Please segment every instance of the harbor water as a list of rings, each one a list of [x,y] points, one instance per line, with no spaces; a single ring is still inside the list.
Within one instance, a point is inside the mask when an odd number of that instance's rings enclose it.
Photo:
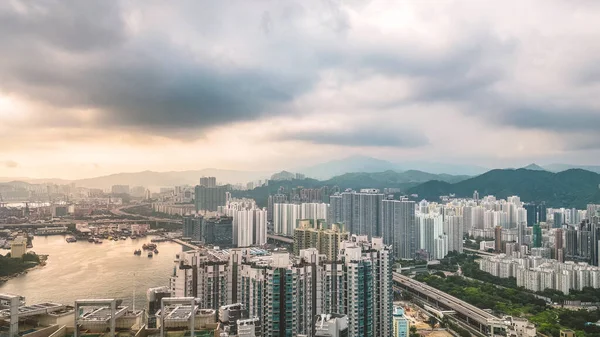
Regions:
[[[82,241],[67,243],[64,235],[56,236],[35,236],[32,252],[49,255],[46,265],[31,270],[26,274],[15,277],[0,285],[0,293],[9,293],[24,296],[28,305],[48,301],[72,305],[76,299],[97,298],[112,298],[123,299],[123,305],[131,305],[135,294],[135,306],[141,308],[146,305],[146,290],[151,287],[169,286],[169,278],[173,272],[175,256],[182,251],[182,246],[173,242],[156,243],[159,253],[150,258],[144,250],[141,256],[134,255],[134,250],[139,249],[145,243],[150,242],[151,237],[113,241],[105,240],[101,245]],[[6,254],[7,250],[0,250],[0,254]]]

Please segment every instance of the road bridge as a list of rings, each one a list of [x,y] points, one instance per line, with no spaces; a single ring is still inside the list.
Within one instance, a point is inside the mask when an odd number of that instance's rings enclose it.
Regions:
[[[502,320],[488,312],[437,289],[407,277],[398,273],[393,273],[393,280],[395,285],[417,296],[422,299],[439,307],[455,311],[457,315],[464,319],[467,323],[477,328],[482,333],[489,335],[493,334],[494,329],[505,329],[505,325]]]
[[[268,234],[267,236],[267,240],[268,239],[281,242],[288,244],[293,244],[294,242],[295,241],[291,238],[283,236],[280,236],[272,234]]]
[[[471,249],[467,248],[463,248],[463,250],[469,252],[474,253],[478,255],[485,256],[494,256],[498,254],[496,254],[487,252],[479,250]]]
[[[180,240],[181,239],[172,239],[172,241],[186,247],[191,249],[194,250],[200,249],[200,247],[192,244],[188,242]]]

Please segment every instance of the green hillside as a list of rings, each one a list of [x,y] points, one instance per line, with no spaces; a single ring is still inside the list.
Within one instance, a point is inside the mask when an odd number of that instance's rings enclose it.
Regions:
[[[458,197],[472,197],[474,189],[478,191],[480,196],[491,195],[501,198],[505,198],[512,195],[519,195],[523,201],[546,202],[549,207],[569,207],[584,208],[589,203],[600,203],[600,174],[580,169],[573,169],[557,173],[524,169],[515,170],[493,170],[479,176],[455,183],[448,183],[440,181],[430,181],[411,188],[407,192],[411,194],[418,194],[418,199],[438,200],[440,195],[454,194]]]
[[[232,191],[233,195],[237,197],[247,197],[255,199],[260,206],[266,206],[267,199],[269,195],[276,194],[280,187],[284,187],[288,193],[291,188],[302,186],[304,188],[318,188],[324,186],[332,187],[337,186],[344,190],[348,188],[357,190],[364,188],[375,188],[379,189],[390,188],[399,188],[405,191],[421,183],[435,179],[453,182],[457,182],[468,178],[468,176],[456,176],[445,174],[437,175],[415,170],[400,172],[389,170],[388,171],[373,173],[360,172],[356,173],[348,173],[323,181],[309,179],[286,181],[269,181],[269,186],[258,187],[252,190],[246,191]]]

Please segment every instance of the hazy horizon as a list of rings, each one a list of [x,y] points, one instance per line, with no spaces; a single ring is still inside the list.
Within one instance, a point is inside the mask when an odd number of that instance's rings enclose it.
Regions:
[[[82,179],[123,172],[200,170],[206,168],[267,172],[296,169],[355,155],[370,156],[396,163],[420,161],[499,168],[554,164],[600,165],[600,106],[596,99],[600,93],[600,21],[600,2],[588,1],[451,1],[390,3],[386,1],[236,1],[226,2],[145,2],[143,7],[130,2],[47,1],[42,3],[4,2],[0,4],[0,41],[3,46],[0,70],[0,177]]]

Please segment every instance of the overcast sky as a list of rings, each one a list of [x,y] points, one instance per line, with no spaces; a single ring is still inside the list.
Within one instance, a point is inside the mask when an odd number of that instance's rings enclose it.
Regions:
[[[297,0],[143,1],[81,1],[0,1],[0,176],[81,178],[123,171],[200,169],[210,167],[246,170],[275,170],[302,166],[357,154],[367,155],[396,162],[420,160],[502,167],[541,163],[600,164],[600,1],[519,1],[457,1]]]

